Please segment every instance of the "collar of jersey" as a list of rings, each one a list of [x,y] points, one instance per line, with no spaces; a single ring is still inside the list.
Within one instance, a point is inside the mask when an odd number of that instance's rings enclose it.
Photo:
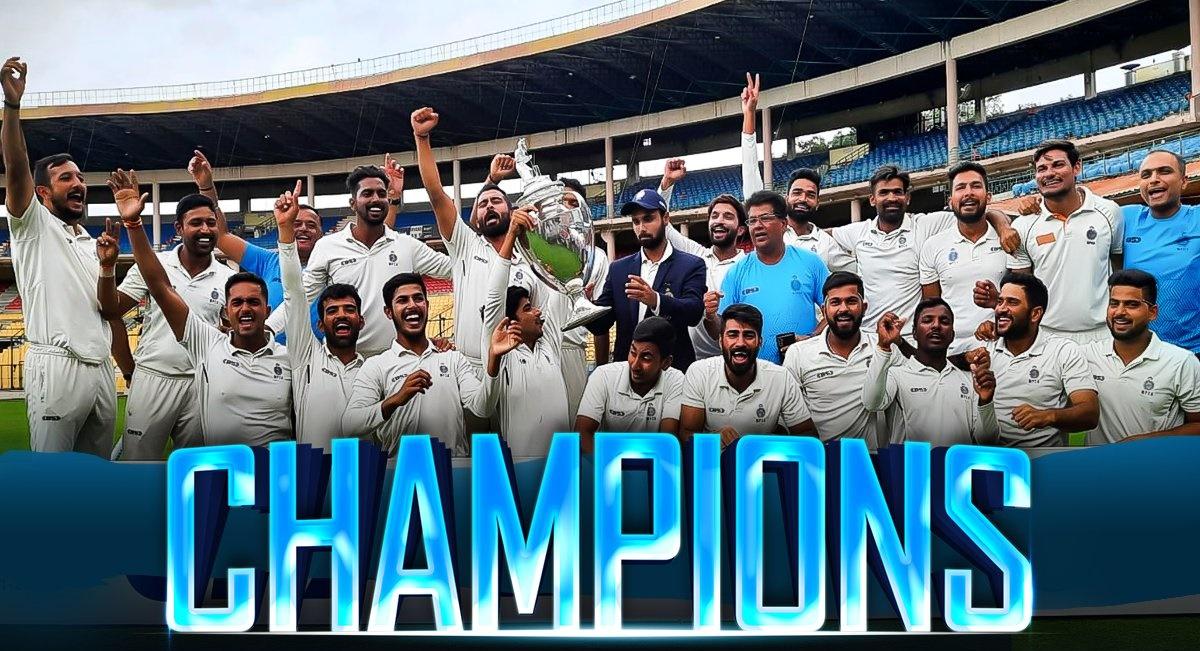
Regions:
[[[1071,217],[1091,211],[1095,211],[1096,196],[1085,186],[1081,185],[1077,187],[1083,192],[1083,200],[1080,207],[1074,212],[1067,216],[1068,221]],[[1040,215],[1043,220],[1056,219],[1056,214],[1049,211],[1044,201],[1040,202]]]
[[[628,363],[626,363],[624,371],[618,380],[616,390],[621,394],[634,400],[643,401],[650,399],[662,393],[662,385],[666,369],[662,372],[654,386],[644,395],[639,395],[632,389],[630,381]]]
[[[1125,365],[1113,348],[1112,341],[1107,345],[1105,350],[1106,356],[1117,358],[1123,368],[1131,368],[1143,361],[1156,361],[1161,358],[1162,350],[1162,343],[1160,338],[1152,331],[1151,339],[1146,349],[1136,358],[1129,365]]]

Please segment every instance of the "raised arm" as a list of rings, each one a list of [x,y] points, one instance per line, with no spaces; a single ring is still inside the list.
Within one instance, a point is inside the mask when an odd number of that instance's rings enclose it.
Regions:
[[[664,171],[660,181],[658,191],[669,208],[673,194],[673,186],[685,178],[687,173],[685,161],[681,158],[676,158],[667,160],[664,165]],[[676,246],[673,242],[672,246]]]
[[[385,219],[385,225],[389,228],[394,228],[397,216],[403,209],[404,203],[403,194],[404,190],[405,174],[403,167],[388,152],[385,156],[383,170],[388,178],[388,184],[387,193],[389,205]]]
[[[888,370],[895,362],[897,353],[894,347],[902,338],[902,328],[904,321],[900,319],[891,311],[882,316],[877,324],[878,342],[869,365],[862,392],[864,408],[869,411],[883,411],[891,404],[895,397],[897,387]]]
[[[430,134],[438,124],[439,116],[432,108],[424,107],[413,112],[410,119],[414,135],[419,172],[437,222],[439,232],[444,240],[449,240],[452,236],[456,223],[461,219],[455,208],[453,200],[444,190],[430,141]]]
[[[278,226],[279,244],[279,262],[284,295],[284,312],[286,323],[299,324],[309,324],[309,306],[303,286],[303,276],[295,242],[294,222],[298,214],[302,185],[301,181],[297,180],[294,191],[281,194],[274,206],[274,215]],[[317,343],[310,327],[298,327],[288,334],[288,353],[293,360],[303,358]]]
[[[757,142],[757,108],[760,86],[760,78],[757,73],[753,77],[747,72],[747,84],[741,95],[743,122],[741,137],[743,199],[764,188],[764,181],[759,170]],[[764,134],[764,142],[769,142],[770,134]]]
[[[147,193],[139,194],[136,171],[127,172],[119,169],[111,175],[107,184],[112,191],[120,215],[132,245],[134,258],[152,297],[157,304],[177,340],[183,338],[190,310],[186,303],[174,290],[165,270],[153,249],[141,221],[141,214],[149,197]]]
[[[0,124],[0,143],[5,171],[6,189],[6,205],[9,216],[20,218],[34,199],[34,184],[25,140],[20,122],[20,104],[26,87],[27,65],[17,57],[8,58],[0,69],[0,85],[3,89],[3,118]]]
[[[228,257],[240,265],[244,257],[248,244],[244,239],[229,232],[227,221],[219,205],[219,196],[215,188],[212,165],[201,151],[194,149],[193,156],[190,160],[187,168],[195,183],[199,193],[213,200],[218,227],[218,238],[216,246]]]
[[[100,305],[101,316],[107,320],[119,319],[136,305],[138,300],[118,291],[115,279],[115,273],[119,251],[118,239],[120,226],[113,223],[111,219],[106,219],[105,231],[96,241],[97,256],[100,264],[100,272],[97,284],[97,294]]]

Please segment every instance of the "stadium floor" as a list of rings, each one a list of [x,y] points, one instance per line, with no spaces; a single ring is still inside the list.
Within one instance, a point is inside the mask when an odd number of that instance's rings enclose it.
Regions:
[[[0,400],[0,453],[15,450],[29,451],[29,431],[25,401],[21,399]],[[114,444],[118,437],[116,432],[122,432],[124,428],[125,408],[125,396],[118,396],[116,424],[114,430]]]

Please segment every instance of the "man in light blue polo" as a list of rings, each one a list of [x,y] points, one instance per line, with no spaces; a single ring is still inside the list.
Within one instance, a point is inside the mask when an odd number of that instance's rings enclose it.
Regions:
[[[1200,291],[1200,214],[1195,206],[1182,205],[1181,196],[1186,177],[1184,160],[1173,152],[1154,150],[1147,155],[1139,169],[1140,192],[1144,205],[1123,206],[1125,225],[1125,267],[1151,273],[1158,281],[1158,317],[1149,326],[1161,339],[1200,355],[1200,302],[1196,299]]]
[[[718,315],[731,305],[742,303],[752,305],[760,310],[764,317],[758,358],[781,364],[787,346],[799,339],[811,335],[817,328],[816,308],[823,303],[822,288],[829,272],[821,258],[809,251],[785,245],[783,236],[787,226],[787,203],[780,194],[765,190],[753,193],[746,201],[747,223],[755,251],[734,265],[723,280],[719,303],[714,305],[711,300],[706,301],[705,325],[714,338],[718,337],[719,323]]]

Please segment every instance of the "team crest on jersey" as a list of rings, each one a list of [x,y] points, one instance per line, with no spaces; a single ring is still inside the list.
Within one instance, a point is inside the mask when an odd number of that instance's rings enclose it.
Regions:
[[[282,366],[278,363],[276,363],[273,370],[275,378],[280,379],[283,375],[283,370]]]
[[[648,419],[654,419],[656,414],[656,409],[654,405],[648,405],[646,413]]]
[[[959,256],[957,250],[953,249],[949,252],[948,258],[950,263],[956,262]]]
[[[398,258],[395,252],[391,252],[388,258],[389,264],[393,266],[397,264]]]
[[[1029,373],[1029,378],[1030,382],[1036,382],[1040,376],[1040,371],[1036,368],[1032,368]]]
[[[898,242],[900,247],[906,246],[907,242],[905,235],[901,235]]]
[[[517,270],[514,276],[514,280],[517,282],[521,282],[523,279],[523,271],[521,270]]]
[[[765,406],[761,402],[757,408],[756,412],[756,416],[759,421],[765,418],[766,414]]]
[[[1152,378],[1147,378],[1142,387],[1147,391],[1151,391],[1155,388],[1155,384]]]
[[[1098,234],[1094,227],[1089,227],[1088,232],[1087,230],[1086,236],[1089,242],[1090,243],[1094,244]]]
[[[220,297],[220,294],[218,290],[214,288],[211,293],[210,297],[213,302],[218,302]]]
[[[448,368],[443,362],[439,367],[439,371],[442,377],[448,377],[449,373]]]
[[[966,384],[961,384],[960,387],[960,391],[961,395],[965,397],[969,394],[969,390]]]
[[[802,285],[799,279],[795,276],[793,276],[790,284],[792,291],[796,292],[800,292],[802,289]]]

